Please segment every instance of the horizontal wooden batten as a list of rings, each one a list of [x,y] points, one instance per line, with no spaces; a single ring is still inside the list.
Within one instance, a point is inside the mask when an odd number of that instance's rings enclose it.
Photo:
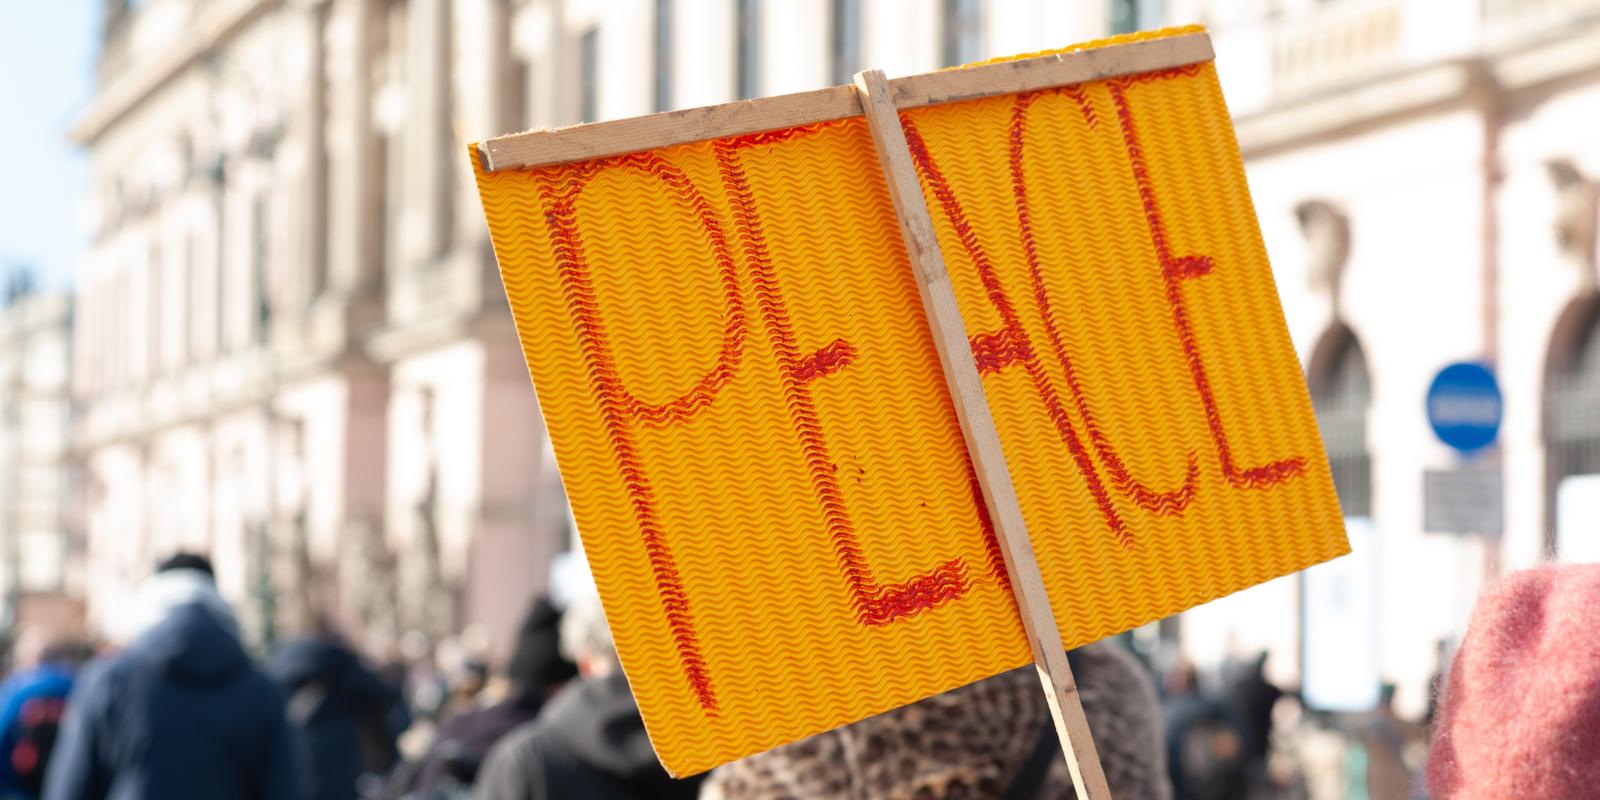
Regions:
[[[594,159],[669,146],[830,121],[864,114],[855,87],[844,85],[819,90],[662,113],[640,117],[509,135],[490,139],[478,144],[485,170],[526,169]],[[898,110],[1032,91],[1187,65],[1211,60],[1214,56],[1209,36],[1202,32],[903,77],[888,83]]]

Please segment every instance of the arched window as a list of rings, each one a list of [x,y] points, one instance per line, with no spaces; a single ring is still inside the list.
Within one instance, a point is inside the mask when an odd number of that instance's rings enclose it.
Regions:
[[[1343,512],[1346,517],[1371,517],[1371,459],[1366,436],[1367,416],[1371,395],[1371,382],[1363,351],[1352,330],[1340,324],[1325,334],[1312,356],[1308,382],[1316,415]]]
[[[1300,573],[1300,663],[1302,695],[1308,707],[1351,712],[1372,707],[1379,697],[1380,665],[1379,609],[1381,603],[1375,529],[1372,524],[1372,470],[1366,432],[1372,385],[1363,351],[1352,330],[1337,321],[1318,343],[1309,362],[1308,384],[1352,549],[1351,556]]]
[[[1577,476],[1600,476],[1600,294],[1592,294],[1571,305],[1558,324],[1546,375],[1544,427],[1547,457],[1547,507],[1550,511],[1548,532],[1557,536],[1547,545],[1560,545],[1561,505],[1571,505],[1571,499],[1562,496],[1573,492]],[[1600,478],[1593,478],[1586,485],[1600,484]]]

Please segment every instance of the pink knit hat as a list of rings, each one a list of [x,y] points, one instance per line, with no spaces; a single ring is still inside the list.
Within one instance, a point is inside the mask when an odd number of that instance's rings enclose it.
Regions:
[[[1600,797],[1600,565],[1548,566],[1512,574],[1495,583],[1480,598],[1442,694],[1441,710],[1427,762],[1427,782],[1433,798],[1541,798],[1551,800]]]

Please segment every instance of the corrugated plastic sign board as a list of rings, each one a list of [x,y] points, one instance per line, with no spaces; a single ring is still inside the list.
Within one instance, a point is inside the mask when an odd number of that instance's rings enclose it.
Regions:
[[[867,124],[859,117],[531,170],[477,171],[481,195],[519,332],[577,523],[631,685],[660,758],[674,774],[690,774],[1023,665],[1031,656],[943,377]],[[901,117],[1065,644],[1079,646],[1347,552],[1339,509],[1301,372],[1285,327],[1215,70],[1210,62],[1096,82],[909,110]]]

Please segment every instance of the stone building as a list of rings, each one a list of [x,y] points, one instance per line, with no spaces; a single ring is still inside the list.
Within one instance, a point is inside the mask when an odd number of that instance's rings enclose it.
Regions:
[[[507,34],[505,1],[110,0],[105,5],[99,91],[71,131],[92,159],[90,248],[78,271],[74,390],[83,410],[73,435],[87,472],[88,611],[98,626],[114,630],[119,606],[160,555],[185,547],[213,554],[220,584],[259,635],[269,637],[328,613],[380,650],[409,630],[437,637],[478,623],[501,642],[545,577],[544,561],[567,541],[563,506],[547,461],[538,417],[464,168],[464,136],[514,126],[500,91]]]
[[[0,618],[4,627],[4,645],[11,646],[28,639],[36,647],[49,637],[83,632],[80,520],[73,514],[78,487],[69,462],[69,427],[72,411],[68,382],[71,365],[71,301],[65,294],[36,291],[24,280],[12,280],[0,289]]]
[[[1298,683],[1333,706],[1358,708],[1376,698],[1379,680],[1398,683],[1401,710],[1420,713],[1439,650],[1458,642],[1476,592],[1487,577],[1554,558],[1595,560],[1600,525],[1600,351],[1600,297],[1594,288],[1600,142],[1587,133],[1600,123],[1600,4],[1592,0],[1440,3],[1400,0],[1173,3],[1167,9],[1175,17],[1209,17],[1256,205],[1293,336],[1302,354],[1356,552],[1332,567],[1251,590],[1185,616],[1184,647],[1201,662],[1267,647],[1278,679]],[[1492,364],[1504,393],[1504,422],[1497,446],[1472,458],[1460,457],[1438,441],[1426,421],[1428,384],[1442,366],[1464,359]],[[1503,534],[1424,532],[1424,472],[1445,469],[1478,469],[1503,477]]]
[[[1553,558],[1600,559],[1600,351],[1600,295],[1596,295],[1600,146],[1589,133],[1600,119],[1600,2],[1591,0],[1483,0],[1446,4],[1415,0],[1113,0],[1103,3],[973,0],[567,1],[514,11],[512,53],[521,63],[515,85],[535,101],[529,125],[609,118],[839,84],[864,65],[902,74],[1163,24],[1208,24],[1291,331],[1306,370],[1357,554],[1331,566],[1238,594],[1141,633],[1165,639],[1205,666],[1269,651],[1269,675],[1287,686],[1305,683],[1322,706],[1369,707],[1382,680],[1398,683],[1402,710],[1420,713],[1440,649],[1458,641],[1474,598],[1486,577]],[[1505,421],[1497,446],[1473,459],[1458,457],[1434,437],[1426,421],[1425,396],[1438,369],[1460,359],[1493,365],[1505,393]],[[1442,469],[1476,469],[1503,477],[1503,535],[1423,531],[1424,474]]]
[[[269,637],[328,612],[380,650],[410,630],[437,637],[479,624],[500,645],[571,535],[569,518],[504,301],[465,155],[467,142],[499,133],[777,93],[843,81],[864,62],[917,72],[995,52],[1032,49],[1102,31],[1108,11],[1035,0],[1013,3],[810,0],[728,3],[687,0],[105,0],[99,90],[70,133],[91,155],[90,249],[78,270],[73,391],[82,408],[73,437],[85,471],[88,606],[96,626],[115,631],[118,608],[160,555],[184,547],[212,553],[222,586],[260,636]]]
[[[497,278],[465,158],[467,142],[510,130],[624,116],[839,84],[864,65],[902,75],[999,54],[1031,51],[1134,28],[1203,20],[1210,25],[1279,289],[1311,385],[1358,553],[1327,570],[1277,581],[1188,614],[1159,632],[1203,664],[1269,649],[1271,674],[1285,683],[1324,681],[1329,704],[1361,705],[1382,678],[1400,683],[1402,708],[1420,709],[1439,643],[1455,639],[1484,577],[1551,557],[1594,558],[1600,528],[1600,295],[1595,294],[1600,163],[1600,3],[1595,0],[1340,0],[1107,0],[311,0],[109,0],[99,93],[73,131],[93,158],[92,247],[79,273],[73,386],[82,411],[73,438],[86,462],[89,613],[104,622],[158,554],[184,545],[214,552],[225,589],[262,624],[264,608],[281,628],[328,608],[379,644],[411,629],[436,635],[478,622],[503,635],[571,530]],[[1492,362],[1505,389],[1506,420],[1498,446],[1468,465],[1504,475],[1504,535],[1492,537],[1422,531],[1424,471],[1461,466],[1426,427],[1424,393],[1438,368],[1463,358]],[[1336,653],[1338,676],[1306,674],[1310,653]]]

